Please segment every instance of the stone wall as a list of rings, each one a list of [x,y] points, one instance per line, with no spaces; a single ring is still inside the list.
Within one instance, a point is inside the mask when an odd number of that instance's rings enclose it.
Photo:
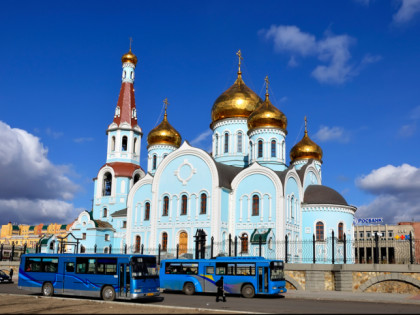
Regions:
[[[291,290],[329,291],[368,292],[399,293],[420,294],[420,265],[402,265],[380,264],[343,264],[339,265],[325,264],[285,264],[286,289]]]

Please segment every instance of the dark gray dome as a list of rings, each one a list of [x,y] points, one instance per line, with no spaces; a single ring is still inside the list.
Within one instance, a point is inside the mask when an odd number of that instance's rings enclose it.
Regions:
[[[309,204],[329,204],[349,206],[343,196],[333,189],[329,187],[321,185],[309,185],[306,189],[304,195],[304,203]]]

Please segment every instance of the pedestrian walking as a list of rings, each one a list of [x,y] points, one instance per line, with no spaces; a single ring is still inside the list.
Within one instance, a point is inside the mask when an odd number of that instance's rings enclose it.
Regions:
[[[219,302],[219,298],[222,298],[222,301],[225,302],[226,302],[226,298],[224,288],[224,283],[223,276],[215,283],[217,287],[216,300],[216,302]]]
[[[13,268],[11,268],[9,273],[10,279],[12,282],[13,273],[13,271],[14,273]]]

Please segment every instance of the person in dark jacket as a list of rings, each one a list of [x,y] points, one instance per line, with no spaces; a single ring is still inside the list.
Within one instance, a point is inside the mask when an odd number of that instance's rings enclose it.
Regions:
[[[216,300],[216,302],[219,302],[219,298],[222,298],[223,302],[226,302],[226,298],[224,288],[224,283],[223,276],[215,283],[217,287]]]
[[[11,268],[9,274],[11,282],[12,281],[13,275],[14,270]]]

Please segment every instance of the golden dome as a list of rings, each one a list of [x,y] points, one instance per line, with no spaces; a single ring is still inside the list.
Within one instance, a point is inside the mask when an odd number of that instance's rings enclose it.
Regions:
[[[122,59],[122,63],[130,62],[131,63],[135,65],[137,64],[137,57],[131,52],[131,48],[130,46],[129,52],[123,55],[121,61]]]
[[[179,133],[171,126],[167,119],[167,101],[165,98],[165,112],[164,117],[161,123],[156,127],[149,132],[147,139],[148,143],[148,147],[158,144],[165,144],[174,146],[178,148],[181,144],[181,137]]]
[[[323,154],[322,149],[314,142],[309,138],[306,125],[307,125],[306,116],[305,119],[305,132],[304,136],[301,141],[296,144],[290,151],[290,158],[292,163],[297,160],[310,159],[314,159],[318,160],[322,162],[322,158]]]
[[[211,111],[212,121],[211,127],[217,121],[222,119],[239,117],[248,118],[251,113],[260,105],[264,102],[262,100],[258,95],[245,85],[241,75],[240,64],[241,56],[240,51],[238,51],[239,61],[238,77],[232,86],[218,97],[214,103]]]
[[[258,128],[270,127],[283,129],[286,133],[287,119],[285,115],[278,109],[273,105],[269,99],[268,88],[268,77],[265,78],[267,84],[266,91],[266,97],[264,103],[257,108],[254,112],[252,112],[248,119],[248,129],[250,130]]]

